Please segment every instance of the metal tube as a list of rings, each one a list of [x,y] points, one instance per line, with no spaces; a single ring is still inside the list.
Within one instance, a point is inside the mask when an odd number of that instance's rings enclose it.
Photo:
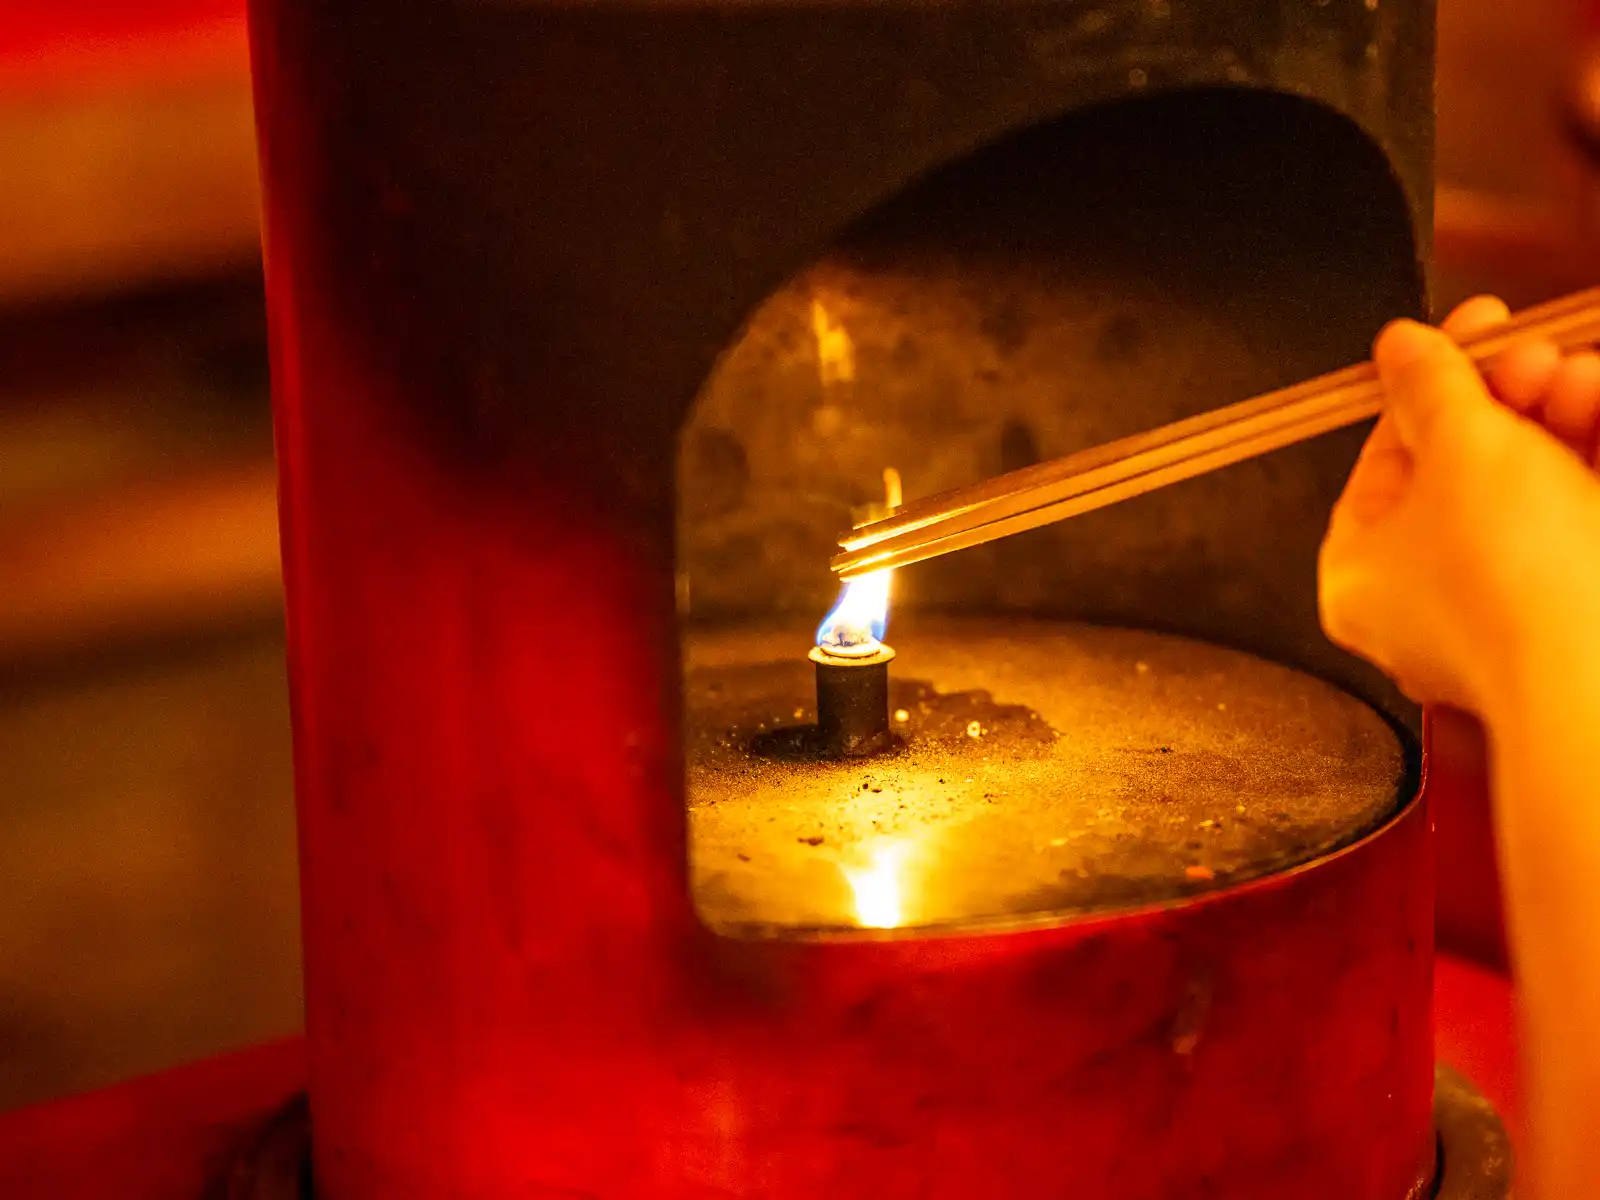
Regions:
[[[813,648],[809,656],[816,665],[816,683],[818,726],[827,753],[847,757],[865,756],[888,749],[893,741],[890,723],[888,689],[888,665],[896,655],[892,648],[882,644],[872,655],[851,657],[832,654],[822,647]]]

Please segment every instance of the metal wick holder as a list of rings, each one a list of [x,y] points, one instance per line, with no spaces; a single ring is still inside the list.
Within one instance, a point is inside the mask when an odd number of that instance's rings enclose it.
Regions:
[[[835,653],[822,646],[813,647],[808,657],[816,664],[817,726],[825,752],[842,757],[862,757],[887,750],[894,744],[890,725],[888,664],[896,657],[893,648],[878,642],[868,653]]]

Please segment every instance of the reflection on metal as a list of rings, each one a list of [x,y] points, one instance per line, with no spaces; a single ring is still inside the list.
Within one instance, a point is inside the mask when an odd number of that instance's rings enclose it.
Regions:
[[[1511,1144],[1503,1122],[1488,1100],[1461,1074],[1441,1063],[1436,1070],[1435,1097],[1435,1123],[1439,1140],[1440,1165],[1434,1200],[1508,1200],[1512,1194],[1513,1164]]]
[[[906,840],[890,840],[871,848],[866,855],[867,865],[863,867],[841,867],[842,871],[850,885],[854,897],[857,922],[864,928],[893,929],[905,923],[905,867],[912,845]]]

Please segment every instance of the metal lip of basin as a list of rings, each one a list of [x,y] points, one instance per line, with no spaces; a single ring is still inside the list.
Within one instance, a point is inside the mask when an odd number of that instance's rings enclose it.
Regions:
[[[1240,898],[1280,891],[1287,882],[1317,874],[1334,863],[1360,855],[1414,812],[1422,800],[1419,788],[1384,823],[1351,844],[1288,868],[1222,888],[1194,895],[1087,911],[1063,909],[1016,916],[999,916],[885,928],[830,926],[804,927],[772,923],[730,927],[707,924],[714,935],[736,941],[762,940],[822,943],[862,943],[949,940],[1061,929],[1091,935],[1146,916],[1204,911],[1237,902]]]

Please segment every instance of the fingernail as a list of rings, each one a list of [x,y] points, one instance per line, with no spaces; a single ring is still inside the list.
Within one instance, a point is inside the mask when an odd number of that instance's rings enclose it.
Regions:
[[[1375,359],[1380,359],[1384,367],[1390,370],[1402,370],[1426,356],[1431,350],[1434,333],[1432,329],[1413,320],[1403,319],[1392,322],[1386,326],[1375,341],[1373,353]]]

